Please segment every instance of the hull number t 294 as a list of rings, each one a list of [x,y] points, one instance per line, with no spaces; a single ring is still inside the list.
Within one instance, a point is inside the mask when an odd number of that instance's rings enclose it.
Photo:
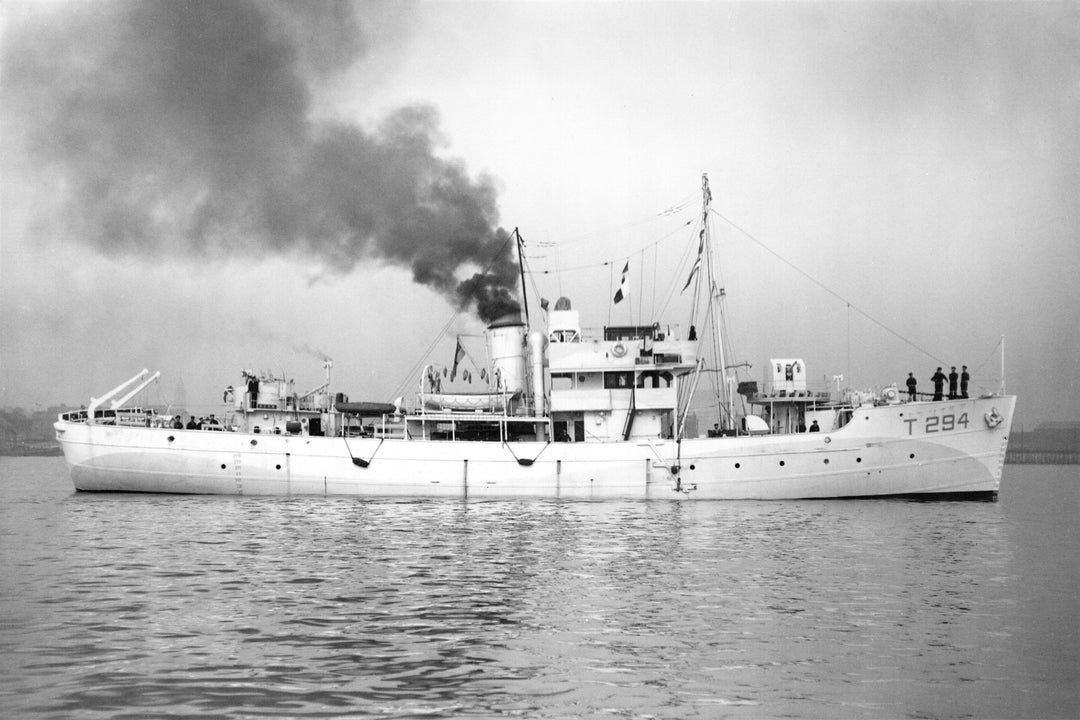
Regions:
[[[923,432],[927,434],[941,432],[947,432],[952,431],[960,427],[967,428],[969,422],[967,413],[966,412],[958,416],[951,414],[947,414],[940,416],[927,416],[924,420]],[[913,426],[921,420],[917,418],[904,420],[908,427],[908,434],[913,436]]]

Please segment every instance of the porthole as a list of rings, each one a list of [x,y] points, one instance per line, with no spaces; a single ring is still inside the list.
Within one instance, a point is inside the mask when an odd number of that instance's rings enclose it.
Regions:
[[[275,466],[277,470],[279,470],[281,469],[281,465],[279,464],[278,464]]]
[[[696,468],[697,467],[693,464],[692,463],[689,467],[690,470],[695,470]]]
[[[829,459],[827,458],[823,460],[824,464],[829,464]]]
[[[855,459],[857,463],[861,463],[862,460],[861,457],[859,457]]]
[[[734,467],[737,469],[739,469],[741,467],[740,463],[735,463]]]
[[[915,458],[915,454],[913,453],[912,452],[909,456],[910,459],[914,459]]]
[[[220,467],[221,467],[222,470],[225,470],[226,468],[226,464],[222,463]]]
[[[785,462],[786,461],[782,460],[778,462],[781,467],[785,466]]]

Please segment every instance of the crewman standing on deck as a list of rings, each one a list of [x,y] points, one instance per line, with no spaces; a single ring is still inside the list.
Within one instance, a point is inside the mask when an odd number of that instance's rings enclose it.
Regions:
[[[948,376],[949,384],[949,391],[948,395],[949,399],[955,399],[958,397],[957,386],[959,377],[955,366],[951,366],[951,371]]]
[[[938,367],[931,379],[934,384],[934,390],[933,401],[941,401],[943,398],[943,391],[944,383],[947,378],[943,372],[941,367]]]
[[[917,381],[914,377],[913,372],[909,372],[909,375],[906,381],[909,395],[909,401],[916,401]]]

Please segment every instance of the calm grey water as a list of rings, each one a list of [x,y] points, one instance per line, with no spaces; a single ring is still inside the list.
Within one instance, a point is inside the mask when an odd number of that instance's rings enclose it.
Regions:
[[[712,502],[394,501],[75,494],[61,458],[1,458],[0,465],[0,707],[6,718],[296,717],[757,718],[1079,717],[1080,707],[1080,470],[1075,466],[1007,466],[999,503],[882,501]]]

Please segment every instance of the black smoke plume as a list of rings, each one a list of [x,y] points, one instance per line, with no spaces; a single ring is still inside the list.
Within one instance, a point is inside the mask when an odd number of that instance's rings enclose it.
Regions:
[[[48,7],[8,25],[3,50],[5,142],[20,142],[32,159],[57,176],[67,232],[108,255],[295,254],[315,261],[330,273],[347,274],[367,259],[410,267],[415,281],[435,289],[462,308],[473,306],[485,322],[516,308],[514,247],[498,224],[496,194],[491,178],[471,179],[461,163],[438,156],[438,117],[432,108],[420,105],[397,109],[371,130],[351,123],[313,120],[312,92],[316,84],[351,66],[365,54],[371,37],[408,24],[397,3],[218,0],[142,0],[72,4],[61,9]]]

